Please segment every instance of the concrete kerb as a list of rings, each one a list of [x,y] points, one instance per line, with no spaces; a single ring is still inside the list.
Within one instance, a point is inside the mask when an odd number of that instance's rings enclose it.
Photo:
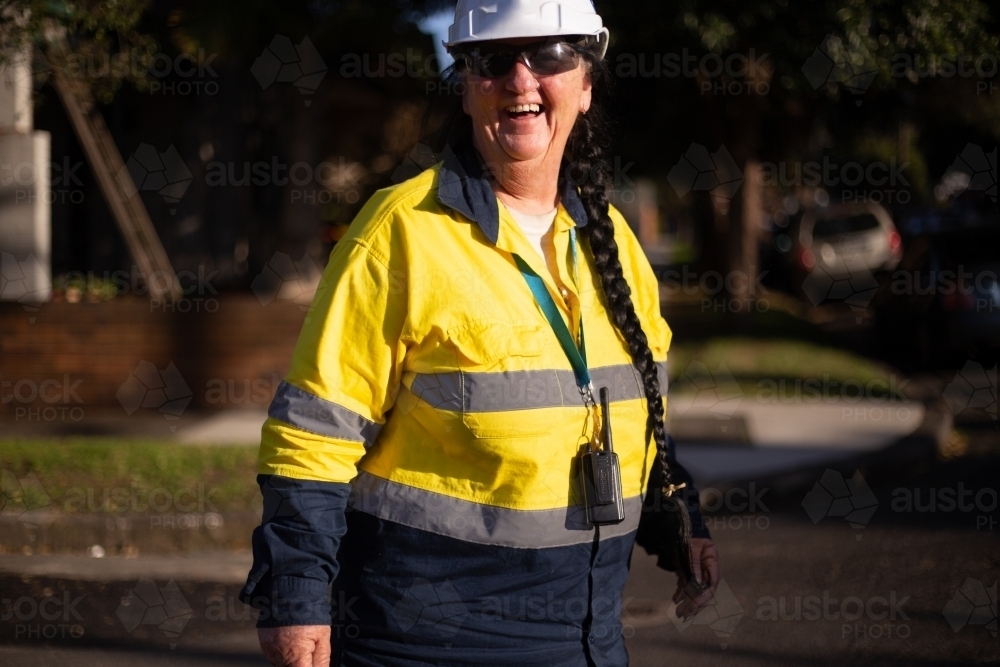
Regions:
[[[930,396],[921,386],[907,397],[920,400],[924,407],[924,416],[919,426],[912,432],[899,438],[889,446],[872,452],[867,452],[828,463],[803,467],[795,470],[754,478],[739,478],[713,483],[712,487],[723,493],[732,488],[745,487],[752,481],[758,488],[769,488],[769,498],[781,504],[788,500],[800,501],[826,470],[830,469],[847,476],[853,475],[855,471],[861,470],[866,480],[873,485],[887,484],[905,476],[922,464],[933,460],[945,447],[954,426],[954,417],[945,400],[939,395]]]

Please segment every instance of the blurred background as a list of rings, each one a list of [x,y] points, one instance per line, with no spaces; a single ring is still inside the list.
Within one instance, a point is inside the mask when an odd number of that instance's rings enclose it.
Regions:
[[[979,0],[676,1],[597,2],[611,36],[614,202],[627,218],[660,278],[663,313],[675,333],[670,355],[670,425],[679,457],[699,482],[707,520],[722,553],[723,580],[713,605],[684,624],[672,615],[673,579],[637,551],[621,611],[632,664],[959,665],[997,663],[998,516],[997,352],[1000,347],[1000,219],[997,200],[997,145],[1000,138],[1000,26],[995,5]],[[136,665],[266,664],[257,652],[252,612],[235,599],[249,565],[249,534],[261,516],[254,476],[257,437],[330,251],[374,190],[402,181],[435,161],[427,142],[459,98],[441,75],[450,62],[441,45],[454,5],[430,0],[233,2],[15,0],[0,3],[0,659],[3,665]]]

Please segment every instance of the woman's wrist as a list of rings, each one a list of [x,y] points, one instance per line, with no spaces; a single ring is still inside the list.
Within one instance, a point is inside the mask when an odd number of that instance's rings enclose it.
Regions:
[[[251,598],[250,604],[261,612],[256,623],[258,628],[269,628],[314,625],[329,625],[331,618],[331,606],[329,595],[328,584],[315,579],[283,576],[273,579],[269,591],[263,591]]]

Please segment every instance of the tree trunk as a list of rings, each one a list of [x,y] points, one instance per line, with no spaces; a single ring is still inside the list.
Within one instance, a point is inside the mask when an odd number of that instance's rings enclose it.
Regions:
[[[750,158],[745,161],[743,167],[744,181],[741,188],[738,205],[734,206],[731,239],[729,268],[733,273],[733,297],[739,305],[738,312],[743,313],[751,308],[750,301],[756,297],[754,286],[759,270],[759,257],[758,246],[763,216],[762,195],[760,184],[760,163],[756,158]]]

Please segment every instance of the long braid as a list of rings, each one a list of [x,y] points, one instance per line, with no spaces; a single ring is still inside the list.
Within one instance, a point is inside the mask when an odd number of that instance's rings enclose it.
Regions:
[[[659,506],[662,511],[649,513],[645,501],[642,512],[648,521],[640,519],[636,540],[651,553],[656,553],[659,567],[677,572],[679,579],[694,585],[697,580],[692,561],[692,524],[686,500],[674,492],[672,475],[664,421],[664,411],[656,365],[631,298],[631,290],[624,277],[609,211],[610,167],[606,158],[607,120],[599,103],[606,94],[609,75],[606,64],[590,52],[585,52],[593,85],[592,104],[588,113],[578,118],[568,142],[569,175],[579,186],[580,197],[588,216],[588,223],[585,228],[612,322],[626,341],[634,366],[641,375],[648,408],[647,428],[655,440],[660,473],[657,486],[649,488],[646,499],[653,500],[653,508]],[[705,589],[702,584],[696,584],[693,596]]]
[[[606,157],[609,132],[608,121],[600,102],[607,93],[608,74],[606,64],[587,52],[593,86],[593,102],[587,114],[579,116],[567,144],[567,155],[570,161],[568,175],[579,187],[580,197],[588,216],[588,223],[583,229],[588,238],[612,322],[626,341],[634,366],[640,374],[648,407],[647,426],[656,444],[662,474],[668,478],[670,470],[666,440],[664,411],[658,374],[647,339],[631,299],[631,290],[624,276],[612,221],[609,215],[610,166]]]

